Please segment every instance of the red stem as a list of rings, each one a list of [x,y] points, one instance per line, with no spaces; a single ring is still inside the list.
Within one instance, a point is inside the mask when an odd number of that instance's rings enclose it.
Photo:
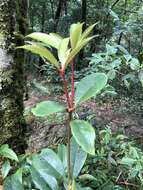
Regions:
[[[71,99],[72,107],[74,107],[74,94],[75,96],[74,87],[74,61],[72,61],[71,64],[71,72],[72,70],[71,79]]]
[[[62,80],[63,78],[64,89],[67,101],[68,109],[72,108],[71,107],[71,104],[69,95],[68,90],[68,83],[65,77],[65,72],[62,72],[61,74]]]

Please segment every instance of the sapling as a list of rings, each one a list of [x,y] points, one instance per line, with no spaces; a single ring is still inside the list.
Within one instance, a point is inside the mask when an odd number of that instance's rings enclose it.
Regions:
[[[35,108],[32,109],[32,113],[37,116],[41,116],[42,117],[59,112],[63,112],[68,113],[67,126],[68,132],[67,134],[68,138],[67,147],[68,153],[67,157],[68,179],[68,190],[75,190],[75,183],[72,175],[71,166],[71,147],[70,140],[72,135],[77,143],[81,146],[84,151],[92,155],[96,154],[95,153],[95,149],[94,145],[95,139],[95,132],[93,127],[88,122],[83,120],[73,119],[73,114],[77,107],[84,102],[89,99],[96,96],[105,86],[107,82],[107,76],[103,73],[93,73],[87,76],[80,81],[77,85],[75,90],[74,71],[75,61],[75,57],[85,45],[86,45],[95,37],[93,36],[89,37],[93,29],[96,24],[91,25],[84,31],[82,31],[83,23],[79,23],[75,24],[72,24],[70,28],[70,36],[65,38],[64,38],[57,34],[53,33],[47,34],[39,32],[35,32],[25,37],[30,39],[31,37],[32,41],[26,41],[27,44],[17,48],[22,48],[30,51],[41,56],[43,58],[50,63],[56,68],[58,73],[61,77],[63,82],[63,86],[64,92],[66,99],[66,107],[56,102],[52,101],[44,101],[37,104]],[[66,78],[66,72],[69,65],[72,70],[68,73],[71,75],[71,79],[69,82]],[[57,54],[58,60],[52,52],[52,48],[57,49]],[[69,86],[71,86],[71,90],[69,90]]]

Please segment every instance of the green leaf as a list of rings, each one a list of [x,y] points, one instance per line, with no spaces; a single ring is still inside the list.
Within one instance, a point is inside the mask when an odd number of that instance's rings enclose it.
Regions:
[[[20,182],[15,175],[13,175],[11,176],[6,178],[4,182],[4,190],[24,190],[24,188],[22,184]]]
[[[75,105],[77,105],[85,101],[94,96],[95,96],[106,86],[107,82],[107,76],[103,73],[94,73],[85,77],[78,83],[77,88],[75,94]]]
[[[64,169],[64,168],[62,163],[60,159],[56,153],[50,149],[46,148],[45,150],[44,148],[40,154],[41,155],[39,156],[45,160],[62,176],[64,176],[64,172],[65,174]]]
[[[97,26],[98,22],[88,27],[83,33],[81,37],[81,39],[83,39],[87,37],[93,30],[96,24]]]
[[[138,77],[143,87],[143,70],[141,70],[138,75]]]
[[[65,65],[66,60],[68,55],[67,54],[68,46],[69,42],[69,38],[66,38],[62,40],[58,50],[58,56],[60,61],[62,65]]]
[[[117,53],[118,49],[115,47],[108,44],[106,44],[107,54],[109,55],[113,55]]]
[[[65,145],[61,144],[59,144],[58,147],[58,155],[63,164],[65,171],[67,168],[67,147]]]
[[[14,179],[17,179],[22,185],[22,179],[23,169],[21,168],[19,168],[13,176],[16,178]]]
[[[45,190],[45,188],[48,190],[49,188],[49,187],[53,190],[58,190],[58,184],[56,179],[54,179],[56,178],[52,176],[43,171],[39,170],[36,171],[34,168],[31,168],[31,172],[32,178],[33,181],[36,186],[36,187],[40,187],[41,186],[40,190],[41,188],[41,190]],[[38,178],[38,177],[41,179],[40,181]]]
[[[71,128],[72,134],[77,143],[81,146],[84,151],[92,155],[95,155],[95,144],[94,146],[95,140],[95,133],[94,129],[88,122],[81,120],[74,120],[73,122],[72,120],[70,124]]]
[[[12,167],[11,166],[9,161],[6,161],[2,166],[2,173],[3,179],[7,176]]]
[[[44,101],[42,102],[37,104],[35,108],[32,109],[32,113],[36,116],[38,116],[42,117],[50,115],[58,112],[62,112],[66,110],[66,109],[65,107],[61,105],[56,102],[50,101]]]
[[[140,63],[138,59],[134,58],[132,58],[129,63],[130,64],[130,68],[133,70],[139,70],[140,68]]]
[[[77,190],[76,184],[75,180],[73,180],[72,185],[72,190]]]
[[[14,160],[18,162],[19,161],[17,156],[13,150],[8,147],[8,145],[2,145],[0,148],[0,156],[2,156],[6,158],[8,158],[12,160]]]
[[[60,179],[61,178],[61,174],[56,171],[56,169],[51,166],[47,160],[46,160],[39,155],[37,155],[32,159],[31,166],[32,167],[38,172],[39,175],[39,172],[42,172],[54,177],[57,179]]]
[[[120,163],[125,165],[132,166],[134,164],[135,160],[131,158],[125,157],[123,157],[121,161],[120,162]]]
[[[111,70],[107,73],[108,78],[111,80],[115,79],[116,75],[116,70],[113,69]]]
[[[62,37],[61,37],[58,35],[53,33],[47,34],[39,32],[35,32],[26,36],[27,37],[28,37],[41,42],[46,43],[44,44],[49,45],[57,49],[58,49],[61,42]]]
[[[81,148],[76,142],[74,138],[72,138],[71,143],[71,163],[72,175],[73,179],[77,177],[78,177],[79,174],[85,162],[87,157],[87,153],[81,149]]]
[[[32,180],[36,187],[37,188],[40,190],[50,190],[49,186],[48,185],[45,181],[36,170],[34,167],[31,167],[30,170],[32,178]]]
[[[59,66],[58,62],[52,53],[46,48],[38,44],[34,43],[35,44],[21,46],[16,49],[21,49],[19,48],[24,49],[30,51],[33,53],[40,55],[42,57],[43,57],[56,67],[59,68]]]
[[[89,174],[82,174],[84,175],[80,175],[79,178],[80,180],[85,181],[87,180],[92,181],[96,181],[97,183],[97,179],[93,176]]]
[[[82,33],[82,29],[83,23],[78,23],[76,24],[72,24],[70,28],[70,40],[72,49],[74,49],[76,46],[80,38]]]
[[[80,51],[84,46],[88,44],[88,42],[92,40],[95,36],[91,36],[93,37],[90,37],[86,39],[82,40],[79,42],[78,43],[74,49],[70,52],[66,61],[66,64],[69,64]]]

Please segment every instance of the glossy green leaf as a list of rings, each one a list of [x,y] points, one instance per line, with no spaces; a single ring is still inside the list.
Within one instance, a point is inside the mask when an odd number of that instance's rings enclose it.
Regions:
[[[75,48],[70,52],[66,61],[66,64],[69,64],[80,51],[84,46],[88,44],[88,42],[92,40],[95,36],[91,36],[93,37],[90,37],[79,42]]]
[[[19,168],[14,175],[15,179],[17,179],[22,185],[22,181],[23,169],[21,168]]]
[[[66,65],[65,64],[67,57],[68,46],[69,42],[69,38],[64,38],[61,42],[61,43],[58,50],[58,56],[60,61],[62,65]]]
[[[31,38],[38,41],[42,42],[55,48],[58,49],[61,41],[61,37],[56,34],[52,33],[51,34],[47,34],[39,32],[36,32],[32,33],[26,36],[26,37]]]
[[[8,145],[2,145],[0,148],[0,156],[11,159],[12,160],[14,160],[18,162],[19,161],[17,156],[13,150],[8,147]]]
[[[81,37],[81,39],[83,39],[87,37],[88,37],[88,36],[93,30],[96,24],[97,25],[99,23],[96,23],[92,25],[87,28],[83,33]]]
[[[58,190],[58,184],[56,179],[54,179],[56,178],[48,174],[43,170],[36,170],[35,168],[31,168],[31,173],[33,182],[35,183],[36,187],[40,187],[41,185],[41,190],[43,189],[44,190],[43,188],[49,189],[49,188],[53,190]],[[40,179],[41,180],[38,180],[38,176]]]
[[[35,169],[38,173],[38,175],[40,171],[41,172],[47,174],[56,178],[56,179],[60,179],[61,178],[61,174],[54,168],[49,164],[50,163],[46,161],[48,160],[43,159],[39,154],[38,156],[34,156],[34,158],[32,160],[31,167],[35,168]]]
[[[3,179],[7,176],[12,167],[11,166],[9,161],[6,161],[2,166],[2,173]]]
[[[4,190],[24,190],[24,187],[23,186],[17,178],[17,176],[16,178],[13,174],[12,176],[6,178],[4,182]]]
[[[82,120],[74,120],[70,123],[72,134],[77,143],[81,146],[84,151],[92,155],[95,155],[95,131],[93,127],[87,122]]]
[[[66,110],[64,106],[61,105],[56,102],[50,101],[44,101],[42,102],[37,104],[36,107],[32,109],[32,113],[37,116],[42,117],[50,115],[58,112],[62,112]]]
[[[67,168],[67,147],[65,145],[61,144],[59,144],[58,147],[58,155],[63,164],[65,171]]]
[[[76,46],[80,38],[82,33],[82,29],[83,23],[78,23],[76,24],[72,24],[70,28],[70,40],[72,49],[74,49]]]
[[[31,167],[30,170],[32,178],[32,180],[36,187],[37,188],[40,190],[50,190],[49,186],[48,185],[42,177],[35,168]]]
[[[33,43],[35,44],[27,45],[26,45],[18,47],[19,50],[20,48],[23,49],[30,51],[33,53],[37,54],[46,59],[47,60],[56,67],[59,68],[59,66],[58,62],[54,56],[48,49],[44,47],[39,45],[40,44]]]
[[[105,86],[107,83],[107,76],[103,73],[94,73],[85,77],[78,83],[75,94],[75,104],[77,105],[87,100],[92,97],[97,95]]]
[[[76,142],[74,138],[72,138],[71,143],[71,165],[72,175],[73,179],[77,177],[79,174],[85,162],[87,157],[87,153],[84,151],[82,149]]]
[[[62,162],[56,153],[50,149],[46,148],[45,150],[44,148],[40,154],[40,157],[50,164],[61,176],[64,176],[65,170],[64,172],[64,168]]]

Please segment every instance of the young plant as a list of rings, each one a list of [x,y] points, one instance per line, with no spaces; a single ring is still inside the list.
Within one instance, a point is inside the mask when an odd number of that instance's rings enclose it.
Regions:
[[[68,132],[67,155],[68,177],[68,190],[74,190],[76,185],[75,184],[71,169],[71,145],[70,140],[72,136],[82,149],[89,154],[94,155],[95,153],[95,148],[94,144],[95,140],[95,132],[93,127],[88,122],[83,120],[73,119],[73,113],[77,107],[87,100],[91,98],[96,96],[104,88],[107,83],[107,76],[103,73],[93,73],[83,78],[78,84],[75,89],[74,73],[75,57],[85,45],[87,45],[95,36],[88,37],[94,28],[95,24],[89,26],[83,33],[82,29],[83,23],[79,23],[75,24],[72,24],[70,28],[70,36],[65,38],[62,37],[57,34],[53,33],[47,34],[39,32],[35,32],[25,37],[30,38],[35,41],[27,41],[27,44],[17,48],[22,48],[30,51],[34,53],[39,55],[54,66],[61,77],[63,81],[64,92],[66,99],[66,107],[56,102],[52,101],[44,101],[36,105],[36,107],[32,109],[32,113],[37,116],[41,116],[42,117],[59,112],[68,112],[67,126]],[[68,66],[72,67],[71,68],[71,79],[70,83],[67,81],[65,73]],[[57,49],[57,55],[56,58],[52,52],[52,48]],[[69,86],[72,88],[69,91]]]

